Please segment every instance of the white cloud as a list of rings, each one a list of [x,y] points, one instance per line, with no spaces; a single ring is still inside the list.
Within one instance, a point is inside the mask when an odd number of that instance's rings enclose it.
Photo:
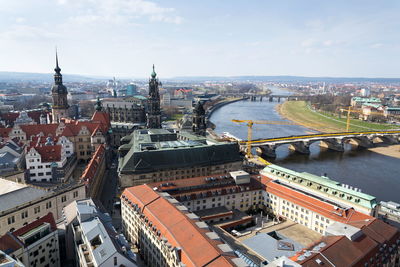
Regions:
[[[0,39],[13,40],[34,40],[53,39],[58,37],[58,34],[45,30],[45,29],[32,26],[24,25],[13,25],[15,26],[11,26],[8,30],[1,32],[0,33]]]
[[[310,39],[303,40],[301,43],[301,46],[304,47],[311,47],[313,46],[318,42],[314,39],[310,38]]]
[[[25,22],[25,18],[22,17],[18,17],[15,19],[16,23],[21,23]]]
[[[183,18],[177,15],[174,8],[167,7],[163,7],[154,2],[143,0],[102,0],[94,2],[93,0],[67,0],[60,0],[57,2],[65,7],[71,7],[77,10],[77,14],[69,19],[73,21],[81,23],[100,22],[102,21],[110,23],[131,23],[136,19],[146,17],[151,21],[163,22],[175,24],[179,24],[183,22]]]
[[[381,43],[375,43],[371,45],[370,48],[376,48],[374,49],[379,48],[380,48],[384,45]]]
[[[326,46],[331,46],[335,43],[331,40],[327,40],[323,42],[323,45]]]

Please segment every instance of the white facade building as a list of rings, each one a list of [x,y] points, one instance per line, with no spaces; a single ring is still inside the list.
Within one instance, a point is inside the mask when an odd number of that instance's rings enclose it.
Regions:
[[[0,243],[3,243],[2,247],[7,249],[9,255],[14,257],[24,264],[26,266],[49,267],[59,267],[60,265],[59,244],[57,228],[52,214],[50,213],[45,216],[19,229],[12,233],[8,232],[0,238]]]
[[[67,255],[74,254],[77,263],[82,267],[90,267],[94,266],[99,267],[117,266],[136,267],[136,255],[130,250],[130,246],[122,234],[117,234],[111,223],[111,218],[107,215],[99,212],[92,199],[85,199],[83,200],[74,202],[67,206],[64,210],[66,216],[67,234]],[[73,248],[74,252],[70,252],[71,244]]]
[[[67,156],[66,151],[63,146],[59,145],[45,145],[43,146],[30,148],[26,156],[26,167],[30,173],[30,181],[49,182],[52,180],[52,168],[63,168],[67,161]]]
[[[72,142],[67,138],[65,136],[61,136],[53,142],[50,137],[45,138],[43,137],[36,137],[31,143],[32,147],[28,148],[28,151],[26,155],[26,167],[29,171],[30,179],[31,181],[46,182],[56,180],[56,176],[53,170],[62,168],[66,165],[68,158],[74,154],[74,146]],[[61,180],[62,180],[69,177],[62,177]]]
[[[63,216],[62,212],[63,208],[73,201],[85,198],[85,184],[67,185],[61,186],[53,191],[49,191],[35,187],[10,181],[4,179],[0,179],[0,236],[8,231],[14,231],[33,221],[37,220],[38,217],[42,217],[51,212],[57,222],[61,220]]]

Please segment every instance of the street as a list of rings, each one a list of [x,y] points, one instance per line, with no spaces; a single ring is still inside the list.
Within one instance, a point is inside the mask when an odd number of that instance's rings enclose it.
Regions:
[[[103,206],[113,219],[113,224],[117,231],[120,229],[121,224],[121,220],[120,209],[114,207],[114,203],[121,200],[116,198],[118,179],[117,169],[118,159],[116,156],[112,161],[111,167],[107,171],[105,175],[104,180],[102,187],[102,191],[100,196],[100,200]]]

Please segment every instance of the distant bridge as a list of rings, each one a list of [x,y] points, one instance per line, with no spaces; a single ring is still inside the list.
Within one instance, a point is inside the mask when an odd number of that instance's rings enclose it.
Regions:
[[[267,94],[262,94],[248,93],[244,94],[234,93],[226,93],[222,96],[229,97],[234,97],[239,98],[248,99],[251,101],[263,101],[265,100],[271,102],[275,101],[279,102],[284,99],[289,100],[287,101],[296,100],[307,100],[311,97],[310,96],[304,95],[287,95]]]
[[[336,151],[344,151],[344,143],[351,143],[360,147],[369,148],[374,146],[376,142],[387,144],[395,144],[400,142],[400,130],[391,130],[389,131],[374,131],[352,132],[328,133],[324,133],[294,136],[273,138],[268,139],[254,140],[251,141],[251,147],[258,147],[263,155],[270,157],[276,157],[275,151],[278,146],[289,144],[291,149],[303,154],[310,154],[310,145],[315,142],[320,142],[320,145]],[[247,141],[240,141],[241,149],[245,151]]]

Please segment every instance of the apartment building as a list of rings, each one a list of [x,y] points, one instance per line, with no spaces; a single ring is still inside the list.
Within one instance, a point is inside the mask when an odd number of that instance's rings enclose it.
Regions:
[[[324,176],[319,176],[304,172],[300,173],[272,164],[270,164],[261,171],[260,174],[273,180],[278,181],[289,188],[297,189],[304,192],[326,200],[332,200],[339,205],[347,207],[351,207],[360,212],[374,216],[376,214],[377,202],[375,197],[361,192],[361,190],[338,182],[330,179]]]
[[[91,159],[92,154],[100,144],[110,144],[110,139],[109,130],[111,126],[108,114],[100,110],[99,112],[97,109],[90,120],[75,120],[63,119],[58,123],[39,125],[16,125],[11,128],[6,128],[2,130],[2,138],[7,140],[16,138],[22,143],[27,144],[36,139],[39,135],[45,138],[49,137],[53,139],[56,137],[65,136],[69,141],[73,143],[73,150],[76,154],[78,161],[87,162]]]
[[[20,262],[11,257],[2,251],[0,249],[0,267],[25,267],[25,265],[24,265]]]
[[[106,172],[106,161],[107,159],[105,145],[100,145],[96,150],[92,158],[86,167],[81,177],[81,182],[85,184],[86,188],[86,195],[89,197],[94,198],[98,197],[101,189],[101,185],[103,184],[103,180]]]
[[[327,236],[322,237],[321,240],[299,252],[290,259],[295,261],[302,266],[316,267],[321,266],[372,266],[395,267],[400,265],[400,234],[399,230],[378,219],[374,218],[370,220],[347,224],[335,223],[329,226],[327,230]]]
[[[133,267],[137,266],[136,261],[136,254],[131,251],[128,242],[122,234],[118,234],[112,225],[111,217],[106,214],[101,213],[91,199],[86,199],[82,200],[71,202],[64,210],[66,230],[66,247],[68,259],[75,258],[75,264],[83,267],[98,266],[98,267],[119,266]]]
[[[266,177],[262,177],[262,182],[266,188],[264,194],[264,201],[266,209],[274,214],[279,218],[285,219],[289,219],[321,234],[325,234],[327,227],[333,223],[336,222],[348,223],[372,219],[371,216],[357,211],[353,208],[349,206],[345,206],[328,198],[322,198],[302,190],[287,186],[276,180],[273,180]]]
[[[52,266],[56,267],[60,266],[59,243],[56,224],[52,213],[48,213],[48,214],[32,222],[13,232],[8,232],[4,235],[0,237],[0,249],[4,251],[9,255],[17,259],[26,266],[48,267]]]
[[[31,181],[40,182],[62,182],[68,180],[74,170],[77,163],[76,156],[74,153],[73,143],[66,138],[65,136],[55,137],[54,140],[50,137],[46,138],[39,136],[33,138],[29,144],[25,158],[26,158],[26,167]]]
[[[231,247],[223,242],[216,233],[210,230],[206,223],[200,220],[198,216],[191,212],[174,198],[166,192],[159,192],[155,190],[148,185],[141,185],[125,189],[121,197],[122,213],[122,223],[124,232],[130,242],[138,248],[139,253],[147,266],[222,266],[245,266],[244,262],[235,256]]]
[[[110,98],[102,100],[104,110],[108,113],[112,122],[117,122],[138,123],[144,123],[146,120],[144,101],[146,98],[143,99],[139,97],[127,97],[123,98]]]
[[[159,192],[165,192],[169,194],[186,207],[189,211],[194,212],[209,209],[214,209],[220,207],[224,207],[229,210],[235,210],[246,211],[250,209],[256,209],[263,206],[263,186],[260,180],[260,176],[256,175],[251,176],[247,173],[243,171],[235,171],[228,174],[190,178],[165,182],[150,183],[149,186]]]
[[[124,137],[121,141],[124,143],[119,149],[120,155],[118,168],[121,188],[147,183],[180,179],[194,177],[226,173],[240,169],[242,166],[242,159],[239,152],[239,148],[237,144],[220,142],[185,132],[177,132],[172,130],[160,129],[143,129],[141,130],[136,130],[129,136]]]
[[[62,219],[62,209],[71,202],[85,198],[85,185],[81,183],[73,183],[61,185],[51,189],[46,190],[33,186],[31,186],[10,181],[4,179],[0,179],[0,235],[2,235],[9,231],[12,232],[30,223],[51,212],[57,222]]]

